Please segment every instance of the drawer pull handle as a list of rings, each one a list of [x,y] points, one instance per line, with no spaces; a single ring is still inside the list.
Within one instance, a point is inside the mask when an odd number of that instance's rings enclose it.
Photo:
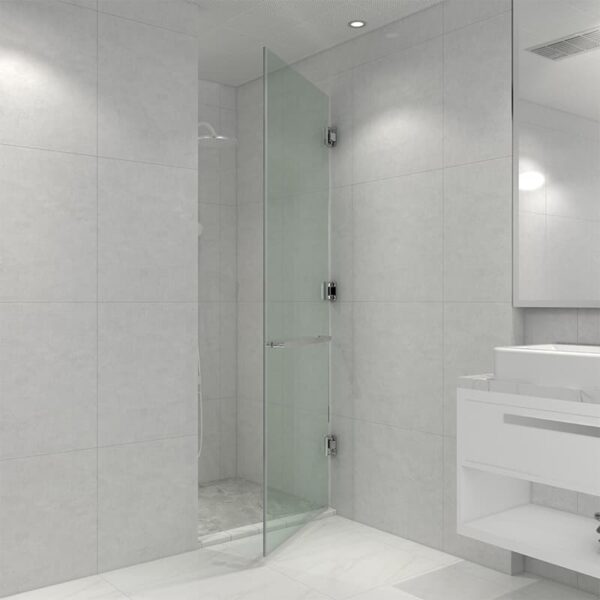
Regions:
[[[588,425],[566,422],[556,421],[552,420],[512,414],[504,414],[504,423],[514,425],[561,432],[592,437],[596,437],[600,438],[600,426]]]

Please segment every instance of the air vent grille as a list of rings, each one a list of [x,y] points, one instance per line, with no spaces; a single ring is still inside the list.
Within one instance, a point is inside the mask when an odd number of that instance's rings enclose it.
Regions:
[[[575,34],[544,44],[532,47],[526,50],[552,60],[561,60],[568,57],[600,48],[600,26],[591,30]]]

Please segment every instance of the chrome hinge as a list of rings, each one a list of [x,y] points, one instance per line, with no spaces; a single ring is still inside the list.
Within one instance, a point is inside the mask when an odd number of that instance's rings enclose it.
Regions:
[[[332,148],[336,146],[337,142],[337,128],[330,126],[325,128],[324,142],[326,146]]]
[[[327,434],[324,439],[325,439],[325,455],[328,456],[335,457],[337,454],[337,437],[333,434]]]
[[[337,299],[337,283],[334,281],[327,281],[323,283],[323,299],[334,303]]]

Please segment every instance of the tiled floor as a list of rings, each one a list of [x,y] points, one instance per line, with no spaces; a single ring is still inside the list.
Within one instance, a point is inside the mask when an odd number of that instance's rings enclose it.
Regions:
[[[123,569],[12,597],[9,600],[181,600],[354,600],[598,600],[593,596],[528,575],[509,577],[443,553],[339,517],[333,517],[312,523],[265,560],[260,557],[260,538],[256,536],[185,554]]]
[[[263,518],[262,501],[262,485],[240,478],[231,478],[205,484],[199,486],[198,520],[198,532],[200,536],[261,522]]]
[[[262,485],[240,478],[231,478],[205,484],[199,486],[198,525],[199,538],[218,532],[230,530],[244,526],[261,523],[263,519],[263,490]],[[277,518],[309,512],[317,508],[307,500],[270,488],[268,505],[270,517]]]

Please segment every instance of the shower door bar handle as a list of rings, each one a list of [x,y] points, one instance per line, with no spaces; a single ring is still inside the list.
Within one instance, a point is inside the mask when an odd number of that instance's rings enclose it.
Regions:
[[[321,336],[295,338],[286,340],[269,341],[265,345],[270,348],[278,348],[276,349],[299,347],[330,342],[333,338],[331,336],[319,335]]]

